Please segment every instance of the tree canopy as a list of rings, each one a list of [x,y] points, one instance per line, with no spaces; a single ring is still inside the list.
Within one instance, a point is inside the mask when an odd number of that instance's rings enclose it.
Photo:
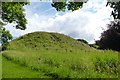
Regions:
[[[74,11],[79,9],[83,7],[83,4],[87,2],[89,0],[81,0],[83,1],[75,0],[68,0],[70,1],[66,0],[58,0],[58,2],[55,0],[55,3],[54,0],[53,1],[52,5],[51,3],[52,7],[56,8],[57,11],[65,11],[67,8],[67,10],[71,10]],[[116,2],[113,1],[115,0],[106,0],[108,1],[106,5],[107,6],[109,6],[114,9],[113,10],[111,13],[111,14],[114,18],[115,19],[120,19],[120,1]]]
[[[24,30],[26,29],[27,20],[26,20],[23,6],[30,4],[27,2],[0,2],[0,15],[1,13],[0,20],[0,42],[2,45],[2,50],[5,50],[7,48],[8,42],[8,41],[12,39],[12,36],[9,31],[6,30],[3,26],[8,24],[9,23],[14,23],[17,25],[13,26],[17,29]]]
[[[114,18],[115,19],[120,19],[120,1],[116,2],[107,2],[107,7],[109,5],[112,9],[113,7],[113,10],[111,14]]]
[[[2,2],[2,11],[1,9],[2,13],[2,17],[1,17],[3,22],[6,23],[12,23],[13,22],[17,25],[15,26],[17,30],[18,29],[25,30],[26,28],[27,20],[26,20],[23,6],[29,4],[26,2]]]
[[[87,2],[89,0],[84,0],[80,2],[80,1],[75,0],[71,1],[71,0],[70,1],[66,0],[62,0],[64,1],[59,2],[61,1],[56,2],[58,1],[54,2],[54,0],[52,4],[51,3],[52,7],[55,7],[57,11],[65,11],[66,9],[69,10],[73,10],[71,11],[77,10],[81,8],[82,8],[83,4]]]
[[[100,49],[110,49],[120,51],[120,20],[119,19],[115,19],[117,20],[111,21],[110,25],[109,23],[107,27],[109,28],[101,34],[101,38],[98,42],[97,40],[97,44],[98,44]]]
[[[120,38],[120,20],[117,19],[120,19],[120,1],[116,2],[113,1],[115,0],[108,0],[107,4],[105,5],[108,6],[109,6],[114,9],[113,10],[111,13],[111,14],[115,20],[113,22],[112,20],[110,24],[108,24],[108,29],[101,34],[100,40],[96,41],[99,46],[100,49],[111,49],[115,50],[120,51],[120,42],[119,44]],[[84,2],[69,2],[63,1],[65,2],[53,2],[52,6],[56,8],[57,11],[65,11],[66,9],[69,10],[73,10],[71,11],[77,10],[83,6]]]
[[[8,41],[12,39],[12,36],[9,31],[6,31],[4,27],[1,31],[0,29],[0,33],[2,33],[1,37],[0,42],[2,45],[2,50],[6,50],[8,45]]]
[[[108,29],[101,34],[100,40],[96,41],[99,46],[100,49],[110,49],[120,51],[120,1],[118,2],[109,2],[108,1],[107,6],[109,5],[112,9],[113,7],[113,10],[111,14],[113,16],[114,20],[115,21],[111,21],[111,23],[107,25]]]

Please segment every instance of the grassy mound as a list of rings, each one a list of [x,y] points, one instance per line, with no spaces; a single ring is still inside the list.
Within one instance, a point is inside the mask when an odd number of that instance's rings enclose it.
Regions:
[[[56,33],[38,32],[33,32],[35,33],[30,33],[21,37],[10,42],[9,50],[3,52],[3,54],[2,54],[4,58],[10,61],[30,69],[33,71],[41,72],[45,74],[43,75],[46,76],[56,78],[117,78],[118,76],[118,75],[120,64],[118,57],[118,52],[116,52],[109,50],[100,51],[90,47],[90,46],[65,35]],[[6,72],[7,71],[3,71],[4,76]],[[3,58],[3,63],[5,63],[4,59]],[[5,65],[3,64],[3,66],[7,66]],[[11,77],[13,76],[11,75],[10,75]],[[19,77],[19,76],[20,75],[16,76]],[[40,77],[39,75],[38,78]]]
[[[61,52],[62,50],[62,54],[64,52],[69,52],[67,53],[71,52],[75,52],[79,50],[90,50],[91,48],[87,45],[70,37],[63,34],[54,33],[42,32],[33,32],[35,33],[30,33],[26,35],[22,36],[19,38],[12,41],[11,41],[9,49],[12,50],[10,49],[15,50],[13,49],[18,50],[27,50],[25,49],[29,50],[27,49],[38,50],[42,51],[46,50],[51,51],[56,51]]]

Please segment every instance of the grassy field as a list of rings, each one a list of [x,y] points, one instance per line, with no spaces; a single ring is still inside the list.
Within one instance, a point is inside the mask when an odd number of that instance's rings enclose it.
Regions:
[[[34,33],[30,33],[19,38],[15,40],[11,41],[7,51],[4,51],[2,54],[3,59],[2,62],[3,69],[2,70],[3,78],[8,78],[13,77],[20,78],[21,76],[24,78],[31,78],[29,77],[36,78],[50,77],[55,78],[118,78],[118,76],[120,64],[118,57],[118,55],[119,53],[114,51],[108,50],[97,50],[93,48],[88,45],[69,37],[62,34],[54,33],[40,32],[36,32]],[[8,69],[10,66],[11,70]],[[30,74],[30,75],[27,74],[31,73]]]

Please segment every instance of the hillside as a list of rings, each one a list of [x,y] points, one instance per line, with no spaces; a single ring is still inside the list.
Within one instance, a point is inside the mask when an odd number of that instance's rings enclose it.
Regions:
[[[56,33],[40,32],[33,32],[35,33],[30,33],[20,37],[19,38],[14,40],[10,42],[10,48],[9,46],[10,51],[11,49],[15,50],[13,49],[18,50],[26,50],[27,47],[27,49],[38,50],[46,50],[50,51],[54,50],[60,52],[61,52],[61,50],[65,52],[76,52],[76,50],[89,50],[93,48],[91,48],[87,45],[70,37],[63,34]]]
[[[18,68],[23,67],[24,67],[22,70],[25,70],[30,72],[33,71],[33,74],[38,74],[38,72],[42,75],[37,76],[37,78],[45,77],[60,78],[112,78],[117,78],[118,76],[118,68],[120,67],[120,63],[118,57],[118,52],[116,52],[109,50],[100,51],[93,48],[88,45],[74,39],[70,37],[63,34],[56,33],[40,32],[33,32],[35,33],[30,33],[20,37],[10,42],[10,44],[7,51],[2,52],[3,62],[2,60],[3,66],[2,64],[3,70],[3,78],[16,77],[30,78],[30,76],[26,75],[27,76],[21,75],[22,73],[21,71],[18,75],[17,72],[19,73],[19,69],[17,70],[17,67],[14,68],[13,64],[14,65],[18,66]],[[5,69],[7,65],[8,65],[11,64],[11,70],[7,69],[8,70]],[[36,78],[36,75],[32,75],[33,78]],[[11,75],[13,74],[16,74],[16,76]],[[23,71],[23,73],[25,73],[27,72]],[[15,72],[14,70],[15,70],[17,71]],[[4,64],[7,63],[9,64]],[[13,69],[13,73],[12,71]]]

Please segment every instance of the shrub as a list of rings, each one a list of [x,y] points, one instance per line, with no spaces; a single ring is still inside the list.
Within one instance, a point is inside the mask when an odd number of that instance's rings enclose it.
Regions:
[[[82,43],[88,44],[88,42],[86,40],[82,39],[77,39],[77,41],[84,42]]]

